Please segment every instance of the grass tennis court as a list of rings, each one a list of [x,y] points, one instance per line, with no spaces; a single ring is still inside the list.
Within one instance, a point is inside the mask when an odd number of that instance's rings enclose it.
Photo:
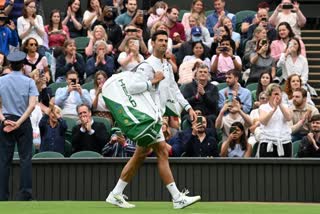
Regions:
[[[105,203],[103,202],[77,202],[73,201],[55,202],[40,202],[35,201],[31,202],[0,202],[0,213],[5,214],[109,214],[113,213],[118,214],[168,214],[174,213],[195,214],[303,214],[320,214],[320,204],[300,204],[268,203],[249,203],[225,202],[227,203],[219,202],[202,202],[186,208],[182,210],[176,210],[172,209],[172,204],[169,202],[138,202],[134,203],[138,207],[131,209],[121,209]]]

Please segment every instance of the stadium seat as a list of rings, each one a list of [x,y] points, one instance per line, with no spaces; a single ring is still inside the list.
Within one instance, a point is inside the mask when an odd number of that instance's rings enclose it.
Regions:
[[[246,88],[252,92],[253,91],[257,89],[258,83],[251,83],[247,85]]]
[[[256,14],[256,11],[248,10],[242,10],[244,11],[240,11],[235,14],[236,18],[236,29],[234,29],[236,32],[241,33],[241,25],[244,19],[250,16],[252,16]]]
[[[64,156],[66,157],[70,157],[72,153],[72,144],[69,140],[65,140],[64,151]]]
[[[94,88],[94,84],[92,80],[91,82],[86,83],[81,86],[83,87],[81,88],[86,89],[90,92],[90,90]]]
[[[292,143],[292,149],[293,153],[292,157],[298,157],[298,153],[301,141],[302,140],[299,140]]]
[[[72,140],[72,131],[73,127],[77,125],[77,120],[73,118],[67,117],[63,117],[63,118],[66,122],[67,124],[67,128],[68,126],[66,133],[66,141],[67,139],[70,143]]]
[[[78,37],[74,38],[76,44],[77,50],[78,53],[83,54],[84,54],[85,50],[85,49],[88,45],[90,40],[88,37]]]
[[[96,152],[92,151],[79,151],[81,152],[77,152],[71,155],[70,158],[102,158],[102,155]]]
[[[111,126],[112,128],[110,121],[107,119],[102,117],[96,116],[92,116],[93,120],[97,122],[100,122],[104,124],[107,130],[107,133],[108,139],[111,135]]]
[[[183,9],[179,11],[178,21],[181,22],[183,17],[184,13],[189,12],[191,11],[187,10],[183,10]]]
[[[61,154],[57,152],[48,151],[46,152],[42,152],[35,154],[32,158],[32,159],[45,158],[63,158],[65,157]]]
[[[50,87],[52,90],[53,96],[55,96],[56,91],[58,88],[62,88],[67,86],[67,83],[65,82],[58,83],[54,82],[55,83],[51,83],[48,87]]]
[[[227,85],[224,81],[223,83],[219,83],[217,86],[218,90],[221,91],[219,90],[223,89],[227,87]]]

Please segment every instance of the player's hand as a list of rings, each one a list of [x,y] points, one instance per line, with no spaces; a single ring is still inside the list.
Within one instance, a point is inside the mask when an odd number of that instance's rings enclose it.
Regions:
[[[163,72],[159,71],[157,71],[156,73],[155,71],[154,77],[151,81],[151,82],[153,85],[157,84],[162,80],[165,78]]]

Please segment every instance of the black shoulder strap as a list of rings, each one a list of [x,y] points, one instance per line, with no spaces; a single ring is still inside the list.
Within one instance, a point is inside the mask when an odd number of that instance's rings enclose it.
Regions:
[[[25,61],[24,64],[27,65],[31,66],[32,69],[31,70],[32,72],[35,68],[36,69],[37,64],[40,62],[43,57],[44,56],[39,54],[39,56],[35,63],[34,64],[30,63],[25,57]]]

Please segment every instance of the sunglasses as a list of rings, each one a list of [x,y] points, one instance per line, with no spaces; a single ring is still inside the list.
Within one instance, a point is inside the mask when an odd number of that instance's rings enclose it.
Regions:
[[[261,97],[258,99],[262,100],[266,100],[268,98],[264,97]]]
[[[137,29],[128,29],[124,32],[137,32]]]
[[[34,43],[30,43],[29,46],[34,47],[32,46],[36,46],[37,48],[38,44]]]

